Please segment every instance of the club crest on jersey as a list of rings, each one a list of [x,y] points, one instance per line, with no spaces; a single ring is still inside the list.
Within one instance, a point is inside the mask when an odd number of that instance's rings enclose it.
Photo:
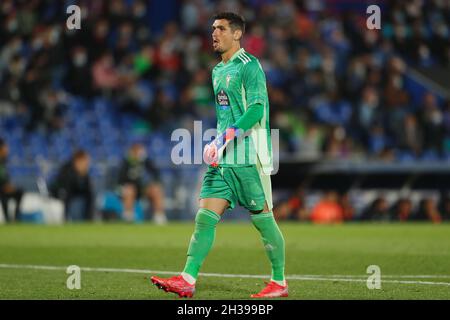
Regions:
[[[230,80],[231,80],[231,76],[228,74],[226,77],[226,87],[228,88]]]
[[[229,108],[230,104],[229,98],[226,92],[222,89],[218,92],[216,99],[217,103],[222,110]]]

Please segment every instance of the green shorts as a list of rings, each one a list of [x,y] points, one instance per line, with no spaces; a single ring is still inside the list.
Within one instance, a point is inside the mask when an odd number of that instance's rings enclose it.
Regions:
[[[270,211],[272,208],[271,185],[270,176],[265,175],[260,173],[255,165],[250,166],[234,167],[215,167],[209,166],[207,171],[204,177],[200,194],[200,199],[205,198],[221,198],[227,200],[230,204],[229,209],[233,209],[237,203],[250,211],[259,211],[264,209],[265,202],[267,202]]]

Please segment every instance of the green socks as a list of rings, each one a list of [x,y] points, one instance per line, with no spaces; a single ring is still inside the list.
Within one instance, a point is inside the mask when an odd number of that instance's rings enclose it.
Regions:
[[[210,210],[201,208],[197,213],[195,221],[195,229],[190,242],[187,254],[187,259],[185,267],[182,274],[190,279],[190,283],[194,282],[198,275],[200,269],[214,242],[215,236],[216,226],[221,216]],[[251,217],[253,223],[260,233],[267,254],[272,266],[272,280],[279,282],[285,281],[284,275],[285,257],[285,244],[283,236],[273,216],[272,212],[268,213],[252,214]]]
[[[267,213],[253,214],[252,213],[251,218],[254,225],[258,230],[260,232],[265,249],[272,266],[272,280],[279,281],[284,281],[285,251],[285,242],[282,234],[273,216],[272,212]]]
[[[195,229],[190,242],[187,254],[187,259],[183,274],[187,274],[191,276],[195,279],[197,278],[199,270],[210,250],[214,242],[215,236],[216,226],[221,217],[211,210],[200,208],[195,219]]]

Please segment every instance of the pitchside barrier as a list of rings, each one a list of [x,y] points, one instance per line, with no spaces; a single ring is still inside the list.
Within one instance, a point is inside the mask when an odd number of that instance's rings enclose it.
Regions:
[[[336,191],[340,193],[347,193],[358,214],[378,196],[383,196],[390,206],[401,197],[409,198],[416,209],[421,199],[430,198],[436,201],[449,194],[450,168],[450,162],[441,161],[437,162],[404,162],[390,163],[346,160],[338,161],[326,161],[293,159],[289,160],[281,158],[278,172],[272,178],[274,204],[294,194],[295,190],[302,188],[306,193],[306,202],[307,208],[311,208],[326,191]],[[206,169],[206,165],[184,165],[176,166],[167,161],[165,164],[158,163],[165,194],[166,212],[169,220],[180,220],[193,221],[198,205],[198,196],[202,178]],[[26,170],[12,170],[16,173],[13,177],[17,184],[26,190],[29,194],[25,196],[23,205],[26,210],[24,217],[30,221],[61,223],[61,203],[46,196],[45,187],[36,188],[36,176],[39,172],[34,175]],[[94,188],[96,193],[98,212],[104,207],[115,212],[122,207],[115,197],[107,197],[108,191],[114,190],[113,176],[107,163],[102,163],[103,168],[93,177]],[[238,212],[238,207],[232,215],[227,215],[225,219],[247,219],[246,213]],[[138,214],[141,219],[147,220],[152,217],[145,208],[152,208],[143,204],[143,219],[140,207]],[[24,172],[23,177],[16,174]],[[0,221],[4,220],[1,213]],[[93,166],[100,166],[96,162]]]
[[[44,196],[38,193],[28,192],[23,195],[20,208],[21,214],[21,222],[25,222],[43,224],[62,224],[64,221],[64,205],[62,201],[52,198]],[[0,205],[0,223],[5,223],[5,214],[8,214],[9,218],[13,218],[16,204],[14,200],[10,200],[9,211],[5,213]]]

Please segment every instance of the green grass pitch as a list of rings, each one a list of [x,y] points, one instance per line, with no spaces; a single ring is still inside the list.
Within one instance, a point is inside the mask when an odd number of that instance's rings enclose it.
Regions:
[[[12,225],[0,226],[0,299],[178,299],[175,295],[165,293],[149,283],[150,274],[139,270],[179,271],[183,268],[187,247],[193,228],[192,223],[173,223],[166,226],[114,224],[76,224],[61,226]],[[318,226],[306,224],[280,223],[286,242],[286,273],[289,278],[290,299],[450,299],[450,225],[410,224],[356,224],[325,226]],[[203,275],[198,279],[195,299],[248,299],[250,294],[259,291],[270,273],[270,267],[257,232],[250,223],[231,223],[223,222],[218,225],[215,244],[202,269],[202,273],[214,273],[220,276]],[[81,290],[67,290],[66,283],[68,276],[65,269],[70,265],[81,266]],[[367,275],[366,270],[369,265],[378,265],[381,269],[381,289],[369,290],[366,285]],[[261,275],[261,278],[241,277],[237,275]],[[115,270],[99,270],[94,268],[112,268]],[[232,274],[236,277],[223,277],[223,274]],[[39,270],[32,266],[46,266]]]

